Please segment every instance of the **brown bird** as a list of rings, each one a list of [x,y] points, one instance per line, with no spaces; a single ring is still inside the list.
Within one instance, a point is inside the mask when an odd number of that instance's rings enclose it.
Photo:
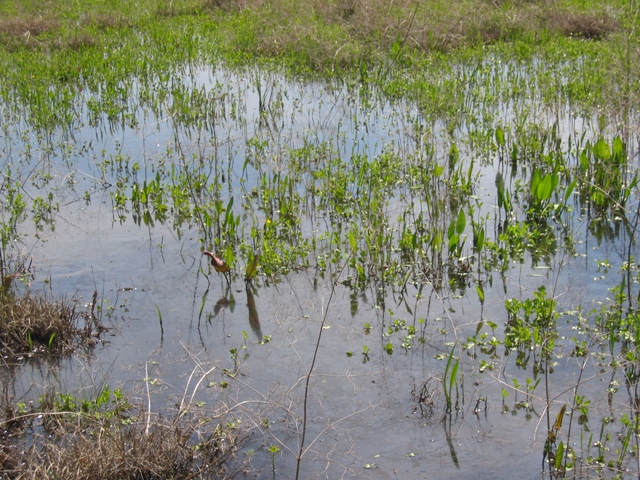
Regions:
[[[216,272],[221,273],[225,273],[229,271],[229,266],[225,264],[223,260],[217,257],[214,253],[207,251],[203,251],[203,255],[207,255],[210,259],[212,265]]]

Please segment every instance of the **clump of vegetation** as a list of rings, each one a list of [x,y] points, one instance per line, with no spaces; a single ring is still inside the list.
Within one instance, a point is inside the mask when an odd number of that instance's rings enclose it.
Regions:
[[[79,12],[71,7],[53,2],[44,8],[40,2],[8,2],[1,11],[8,19],[0,21],[0,43],[13,49],[21,46],[37,49],[79,48],[109,41],[103,34],[109,30],[132,30],[153,32],[160,22],[168,27],[177,21],[192,24],[191,19],[198,18],[202,29],[197,36],[207,36],[217,48],[234,56],[274,56],[294,58],[320,70],[330,70],[337,66],[350,66],[384,57],[390,52],[398,58],[401,50],[425,52],[445,52],[462,47],[528,38],[535,42],[540,35],[563,36],[599,40],[621,29],[621,24],[617,18],[624,7],[623,3],[604,6],[599,2],[496,1],[477,0],[453,3],[440,0],[427,2],[403,0],[390,3],[379,0],[292,1],[282,0],[267,2],[260,0],[173,0],[160,2],[149,1],[137,2],[134,9],[126,1],[117,6],[94,5],[95,13]]]
[[[151,412],[138,412],[119,389],[112,390],[106,385],[93,399],[81,399],[69,394],[51,392],[42,396],[37,405],[11,404],[5,395],[0,424],[5,433],[0,439],[0,469],[11,478],[32,478],[45,479],[68,478],[118,479],[171,479],[230,478],[236,473],[229,470],[230,459],[247,436],[235,425],[224,423],[222,417],[200,409],[186,408],[173,414],[151,418]]]
[[[94,346],[106,329],[95,314],[93,306],[91,312],[82,312],[75,310],[78,302],[75,298],[56,300],[43,293],[33,293],[29,291],[19,295],[14,292],[11,286],[14,275],[5,277],[0,293],[0,351],[5,356],[21,357],[44,353],[55,355],[62,355],[70,353],[80,346]],[[94,297],[94,304],[97,297],[97,291]]]

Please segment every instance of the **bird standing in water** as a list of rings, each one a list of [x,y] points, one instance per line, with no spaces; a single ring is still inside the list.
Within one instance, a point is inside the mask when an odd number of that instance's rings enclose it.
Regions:
[[[231,284],[229,273],[230,269],[228,265],[224,261],[218,257],[213,253],[209,251],[203,251],[203,255],[209,256],[212,265],[215,271],[224,275],[227,282],[229,288]],[[207,278],[208,281],[208,275]]]
[[[222,259],[218,258],[214,253],[207,251],[203,251],[203,255],[207,255],[210,259],[211,263],[215,270],[219,273],[227,273],[229,270],[229,268]]]

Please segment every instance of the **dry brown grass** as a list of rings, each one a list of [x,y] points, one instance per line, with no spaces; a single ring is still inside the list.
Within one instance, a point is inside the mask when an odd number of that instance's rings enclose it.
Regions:
[[[523,35],[535,36],[545,31],[597,41],[621,28],[612,11],[606,9],[577,11],[559,8],[558,2],[549,0],[464,0],[457,2],[441,0],[304,0],[168,0],[156,3],[154,13],[159,17],[177,17],[185,15],[236,15],[246,10],[255,12],[254,39],[246,41],[247,32],[230,31],[228,37],[231,42],[237,38],[237,50],[263,55],[279,55],[285,52],[295,52],[307,58],[309,63],[323,69],[328,65],[350,65],[385,52],[394,45],[426,52],[450,50],[468,45],[508,41]],[[21,46],[77,49],[99,43],[91,32],[131,27],[144,17],[130,19],[119,14],[101,12],[82,15],[78,24],[82,27],[73,38],[55,38],[53,34],[39,39],[42,34],[52,32],[61,26],[55,14],[45,17],[32,18],[24,13],[13,19],[0,20],[0,42],[10,49]]]
[[[0,296],[0,352],[4,356],[32,356],[39,353],[46,353],[50,355],[61,355],[70,353],[80,346],[93,346],[100,334],[105,330],[93,313],[76,311],[77,302],[75,299],[65,300],[54,300],[43,294],[35,294],[27,293],[21,296],[15,295],[11,292],[4,291]]]
[[[302,2],[287,0],[275,0],[267,3],[262,0],[202,0],[203,10],[215,13],[250,10],[258,13],[255,40],[249,47],[257,49],[257,54],[278,55],[287,51],[294,51],[306,57],[310,63],[320,68],[332,65],[351,65],[363,58],[372,59],[380,52],[383,56],[394,45],[425,52],[450,50],[464,46],[508,41],[524,36],[532,38],[544,32],[599,41],[620,28],[619,22],[606,10],[575,12],[557,8],[555,2],[540,0],[499,1],[471,0],[458,2],[403,0],[306,0]],[[246,32],[231,32],[238,36],[238,49],[245,49],[242,38]]]
[[[10,51],[14,50],[18,47],[22,46],[26,46],[34,48],[40,45],[38,38],[43,34],[57,29],[59,25],[55,19],[43,20],[45,19],[16,17],[16,18],[0,19],[0,45],[2,45]]]
[[[564,11],[558,12],[551,12],[545,20],[551,29],[558,31],[566,36],[575,37],[581,37],[587,39],[600,40],[612,33],[620,29],[620,23],[606,12],[594,13],[576,13]]]
[[[61,27],[61,23],[53,16],[49,18],[19,17],[0,20],[0,43],[11,49],[20,46],[26,46],[34,48],[45,46],[61,49],[67,48],[73,50],[97,44],[96,38],[90,33],[86,31],[81,31],[69,38],[53,37],[44,41],[40,37],[44,34],[54,32]],[[126,18],[116,14],[86,14],[79,23],[84,27],[95,28],[103,31],[131,26]]]
[[[210,389],[208,397],[215,396],[213,407],[193,400],[205,381],[217,368],[205,369],[199,363],[190,375],[183,394],[172,407],[163,408],[160,413],[154,412],[151,404],[152,395],[146,382],[146,398],[138,396],[129,397],[119,389],[111,390],[107,384],[107,377],[100,381],[92,381],[93,387],[83,388],[78,395],[60,392],[54,387],[46,387],[45,393],[40,395],[31,390],[40,388],[33,384],[28,396],[39,400],[14,401],[12,384],[16,374],[12,364],[7,363],[0,379],[0,479],[81,480],[223,479],[234,478],[244,471],[244,464],[236,459],[236,453],[248,438],[247,429],[241,428],[243,412],[236,413],[237,405],[229,407],[221,397]]]
[[[34,432],[27,435],[28,443],[23,440],[19,443],[5,436],[0,439],[0,478],[40,479],[69,479],[116,480],[234,478],[242,468],[235,469],[231,466],[233,457],[245,437],[240,431],[225,426],[222,421],[203,414],[175,415],[173,419],[158,417],[151,423],[147,423],[145,414],[133,421],[85,416],[75,413],[54,412],[39,414],[40,418],[65,416],[64,429],[57,429],[57,434],[41,433],[41,427],[35,426]]]
[[[101,30],[106,30],[127,27],[131,26],[131,22],[126,18],[120,15],[114,14],[110,15],[106,14],[88,14],[83,17],[82,22],[85,25],[94,26]]]
[[[399,39],[422,50],[445,50],[472,43],[488,43],[510,39],[519,34],[529,34],[544,30],[554,31],[567,36],[578,36],[590,39],[600,39],[620,28],[619,24],[607,11],[575,12],[555,8],[552,3],[541,1],[526,1],[514,2],[509,9],[502,8],[502,2],[421,2],[406,0],[391,2],[380,0],[339,0],[334,3],[315,1],[315,10],[322,12],[328,22],[343,22],[349,25],[354,34],[367,38],[379,38],[389,44]]]
[[[26,37],[37,36],[56,29],[59,25],[56,19],[23,18],[17,17],[19,18],[0,19],[0,35],[5,35],[15,37]]]

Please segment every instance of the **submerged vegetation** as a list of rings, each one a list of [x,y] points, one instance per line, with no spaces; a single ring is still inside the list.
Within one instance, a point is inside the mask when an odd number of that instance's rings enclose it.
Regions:
[[[99,214],[101,222],[171,232],[172,239],[153,246],[162,252],[173,241],[183,262],[207,278],[207,289],[196,312],[198,333],[206,351],[201,329],[237,306],[234,294],[245,295],[250,324],[261,347],[274,340],[262,332],[255,297],[286,279],[310,278],[314,291],[325,292],[320,318],[314,350],[303,350],[286,326],[283,337],[300,362],[300,376],[281,402],[264,393],[259,401],[238,399],[238,405],[269,405],[284,415],[282,431],[258,412],[248,423],[265,435],[263,449],[271,470],[286,478],[308,458],[325,431],[363,411],[356,409],[319,430],[308,410],[331,324],[327,313],[340,290],[346,294],[345,357],[386,370],[389,356],[408,381],[391,389],[413,394],[413,411],[442,421],[453,464],[460,468],[451,426],[468,415],[492,410],[538,419],[532,442],[549,477],[623,477],[640,473],[640,360],[640,268],[638,264],[638,119],[640,47],[640,4],[636,1],[513,0],[468,2],[347,0],[323,1],[148,0],[137,2],[5,2],[0,5],[0,200],[0,345],[13,386],[18,362],[38,352],[52,357],[71,353],[77,345],[94,346],[105,329],[96,289],[88,312],[31,289],[41,266],[21,261],[57,234],[60,223],[79,225],[71,215]],[[2,452],[21,451],[21,459],[2,453],[3,470],[19,476],[69,478],[71,465],[84,468],[77,478],[190,478],[214,474],[222,477],[248,431],[200,409],[156,417],[149,407],[136,414],[120,390],[104,389],[91,401],[59,390],[28,406],[5,393]],[[233,363],[210,388],[259,390],[241,377],[250,351],[244,330],[242,346],[223,344]],[[155,304],[149,317],[159,318],[162,348],[168,308]],[[208,313],[207,294],[219,287],[223,294]],[[101,451],[87,457],[87,445],[99,443]]]

